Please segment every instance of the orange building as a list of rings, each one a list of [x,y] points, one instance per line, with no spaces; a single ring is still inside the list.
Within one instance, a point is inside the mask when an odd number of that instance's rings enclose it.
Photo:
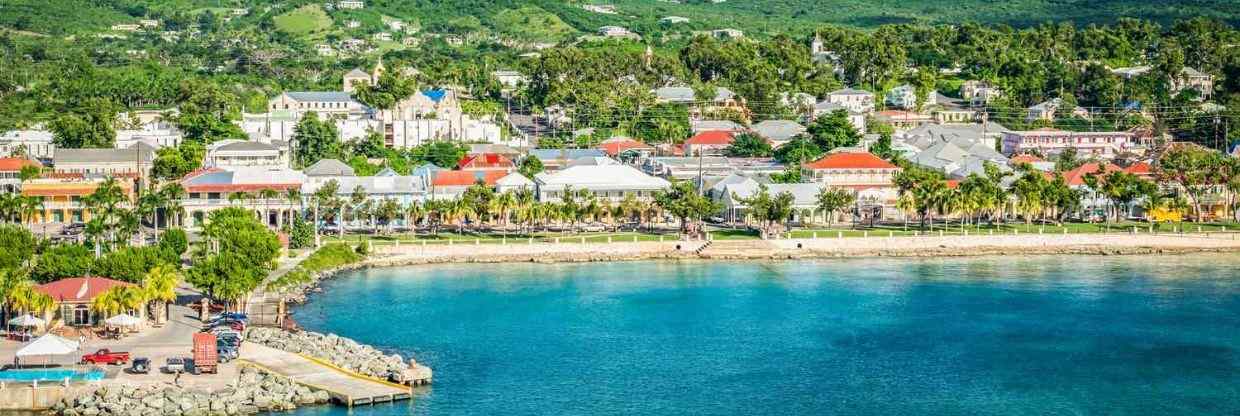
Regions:
[[[22,187],[22,195],[42,198],[42,211],[36,213],[27,220],[32,223],[79,223],[89,221],[90,215],[81,199],[92,194],[100,184],[104,182],[105,178],[84,178],[79,176],[66,178],[39,178],[24,183]],[[134,199],[134,191],[132,181],[118,178],[117,182],[130,201]]]

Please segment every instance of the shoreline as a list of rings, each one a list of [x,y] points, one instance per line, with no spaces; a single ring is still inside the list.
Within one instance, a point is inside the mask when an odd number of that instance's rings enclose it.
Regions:
[[[1017,255],[1022,256],[1082,255],[1089,256],[1157,255],[1179,255],[1201,253],[1240,253],[1240,233],[1216,233],[1212,234],[1047,234],[901,237],[863,237],[763,240],[676,241],[623,243],[540,243],[373,246],[372,255],[361,261],[321,271],[312,275],[310,281],[283,294],[291,304],[306,304],[310,295],[324,293],[319,284],[346,272],[363,269],[448,264],[538,263],[542,264],[643,261],[766,261],[888,257],[895,258],[950,258]]]
[[[566,263],[659,260],[683,261],[824,259],[847,257],[903,257],[907,258],[992,256],[997,255],[1128,255],[1212,253],[1240,252],[1240,238],[1234,234],[1192,235],[1144,235],[1140,234],[1068,235],[1031,234],[1027,235],[1009,235],[894,237],[863,237],[763,240],[682,241],[626,243],[539,243],[535,244],[426,246],[374,247],[375,254],[347,269],[461,263]]]

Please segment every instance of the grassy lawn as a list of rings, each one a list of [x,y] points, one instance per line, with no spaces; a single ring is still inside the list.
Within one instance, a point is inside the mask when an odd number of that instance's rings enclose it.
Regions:
[[[310,4],[288,12],[275,17],[273,19],[277,29],[284,32],[295,35],[304,35],[330,28],[332,24],[332,20],[318,4]]]
[[[666,234],[637,232],[590,232],[568,233],[545,232],[523,233],[482,233],[442,231],[437,234],[420,234],[400,233],[388,235],[346,235],[342,238],[335,235],[326,235],[321,238],[324,243],[339,242],[358,243],[371,240],[374,244],[432,244],[472,244],[476,241],[480,244],[498,244],[506,242],[511,244],[528,243],[532,238],[534,242],[554,242],[569,243],[579,243],[634,242],[646,242],[659,241],[661,235],[665,241],[674,241],[679,237],[673,233]]]

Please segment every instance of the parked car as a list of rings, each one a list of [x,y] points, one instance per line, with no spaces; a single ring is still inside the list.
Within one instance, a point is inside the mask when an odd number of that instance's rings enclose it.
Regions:
[[[171,357],[166,360],[166,363],[163,369],[167,373],[179,373],[185,371],[185,359],[178,357]]]
[[[133,359],[131,366],[128,372],[132,374],[148,374],[150,370],[150,359],[141,357]]]
[[[217,348],[219,362],[224,363],[230,361],[239,357],[239,351],[236,347],[227,345],[223,345],[217,344],[218,350]]]
[[[84,364],[106,364],[119,365],[127,363],[130,361],[130,354],[127,352],[114,352],[107,349],[99,349],[95,353],[83,355],[80,361]]]

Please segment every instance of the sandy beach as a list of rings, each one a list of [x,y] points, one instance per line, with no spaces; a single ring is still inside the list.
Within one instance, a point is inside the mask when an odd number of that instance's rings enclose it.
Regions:
[[[443,263],[498,262],[577,262],[661,259],[691,260],[708,259],[778,259],[856,257],[898,257],[1071,254],[1108,255],[1171,254],[1202,252],[1240,252],[1240,239],[1233,233],[1208,234],[1047,234],[893,237],[876,236],[868,237],[762,240],[679,241],[622,243],[536,243],[428,245],[375,246],[375,255],[357,266],[372,267]]]

